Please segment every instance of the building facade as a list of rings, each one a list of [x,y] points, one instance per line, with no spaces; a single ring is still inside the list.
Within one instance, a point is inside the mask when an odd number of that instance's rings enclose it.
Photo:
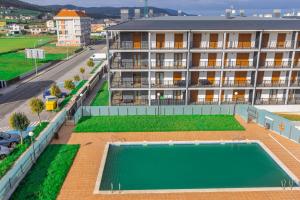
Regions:
[[[256,105],[269,104],[273,105],[296,104],[300,103],[300,19],[266,19],[247,17],[237,17],[233,18],[217,17],[160,17],[126,22],[106,29],[112,35],[112,39],[107,39],[108,53],[112,55],[109,61],[109,83],[110,105],[175,105],[202,104],[225,104],[242,103]]]
[[[63,9],[53,18],[56,22],[57,30],[57,46],[84,46],[90,44],[91,22],[91,18],[86,15],[84,11],[72,10]]]

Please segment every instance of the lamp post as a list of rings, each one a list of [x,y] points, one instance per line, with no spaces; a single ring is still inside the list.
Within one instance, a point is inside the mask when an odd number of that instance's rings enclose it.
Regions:
[[[33,138],[34,134],[31,130],[28,134],[30,138],[31,143],[33,148],[33,152],[34,160],[36,160],[35,151]]]
[[[80,102],[81,112],[82,110],[81,114],[83,115],[83,110],[82,103],[83,101],[82,100],[83,94],[81,92],[79,96],[80,96]]]
[[[160,93],[157,93],[158,99],[158,116],[160,113],[159,109],[160,103]]]
[[[238,91],[234,92],[235,99],[234,108],[233,115],[235,115],[236,111],[237,98],[238,92],[236,92]]]

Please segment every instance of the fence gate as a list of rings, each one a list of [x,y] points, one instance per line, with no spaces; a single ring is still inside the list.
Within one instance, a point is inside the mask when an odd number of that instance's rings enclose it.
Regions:
[[[249,106],[247,110],[248,114],[248,123],[253,122],[257,122],[258,114],[258,112],[256,108],[251,106]]]

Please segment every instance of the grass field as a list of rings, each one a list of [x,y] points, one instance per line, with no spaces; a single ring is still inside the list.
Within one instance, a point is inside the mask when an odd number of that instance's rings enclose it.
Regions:
[[[105,81],[102,86],[98,92],[96,96],[93,100],[91,104],[91,106],[108,106],[109,102],[109,98],[108,85],[107,81]]]
[[[187,115],[155,116],[151,115],[147,116],[136,116],[106,116],[88,117],[84,117],[79,121],[74,130],[76,132],[157,132],[180,131],[220,131],[241,130],[245,130],[232,115]]]
[[[26,150],[30,145],[31,143],[29,139],[30,138],[26,138],[23,145],[19,144],[9,155],[0,162],[0,178],[4,176],[8,170],[12,167],[15,162]],[[48,124],[48,122],[42,122],[40,126],[38,126],[33,130],[35,139],[44,129],[45,129]]]
[[[79,148],[79,145],[49,145],[46,149],[41,155],[38,159],[36,163],[31,169],[22,181],[12,196],[11,200],[55,200],[61,188],[67,174],[69,170],[73,163],[73,161]]]
[[[25,37],[4,37],[0,38],[0,53],[11,51],[16,49],[27,48],[32,48],[36,45],[40,45],[44,43],[48,42],[54,39],[54,37],[47,36],[35,37],[27,36],[23,36]]]
[[[34,60],[32,59],[26,59],[25,57],[25,53],[23,52],[18,52],[16,53],[11,53],[0,55],[0,72],[1,70],[0,76],[0,80],[9,80],[14,78],[33,69],[34,69]],[[64,54],[46,54],[46,58],[42,60],[38,60],[38,66],[46,63],[50,61],[59,60],[65,59],[66,55]]]
[[[294,121],[300,121],[300,115],[298,114],[288,114],[278,113],[274,113],[289,120]]]
[[[79,49],[79,47],[59,47],[55,45],[57,44],[53,43],[48,43],[50,44],[47,44],[41,47],[41,49],[46,50],[44,51],[48,54],[65,54],[70,56],[74,54],[77,49]]]

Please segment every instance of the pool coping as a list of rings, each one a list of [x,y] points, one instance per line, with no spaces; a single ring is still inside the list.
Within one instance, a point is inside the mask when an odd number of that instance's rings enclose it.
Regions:
[[[196,140],[192,141],[146,141],[140,142],[142,141],[132,142],[107,142],[105,146],[97,178],[93,194],[134,194],[167,193],[175,193],[198,192],[232,192],[255,191],[267,191],[300,190],[300,181],[291,170],[289,170],[283,162],[264,144],[258,140],[251,140],[245,139],[247,140],[218,140],[200,141]],[[228,143],[243,143],[247,144],[252,143],[256,143],[260,145],[260,146],[275,162],[297,185],[292,187],[287,186],[283,187],[267,187],[235,188],[219,188],[197,189],[173,189],[141,190],[121,190],[120,188],[116,190],[100,190],[100,186],[108,152],[110,145],[114,145],[118,146],[123,145],[140,145],[167,144],[171,145],[178,144],[225,144]]]

